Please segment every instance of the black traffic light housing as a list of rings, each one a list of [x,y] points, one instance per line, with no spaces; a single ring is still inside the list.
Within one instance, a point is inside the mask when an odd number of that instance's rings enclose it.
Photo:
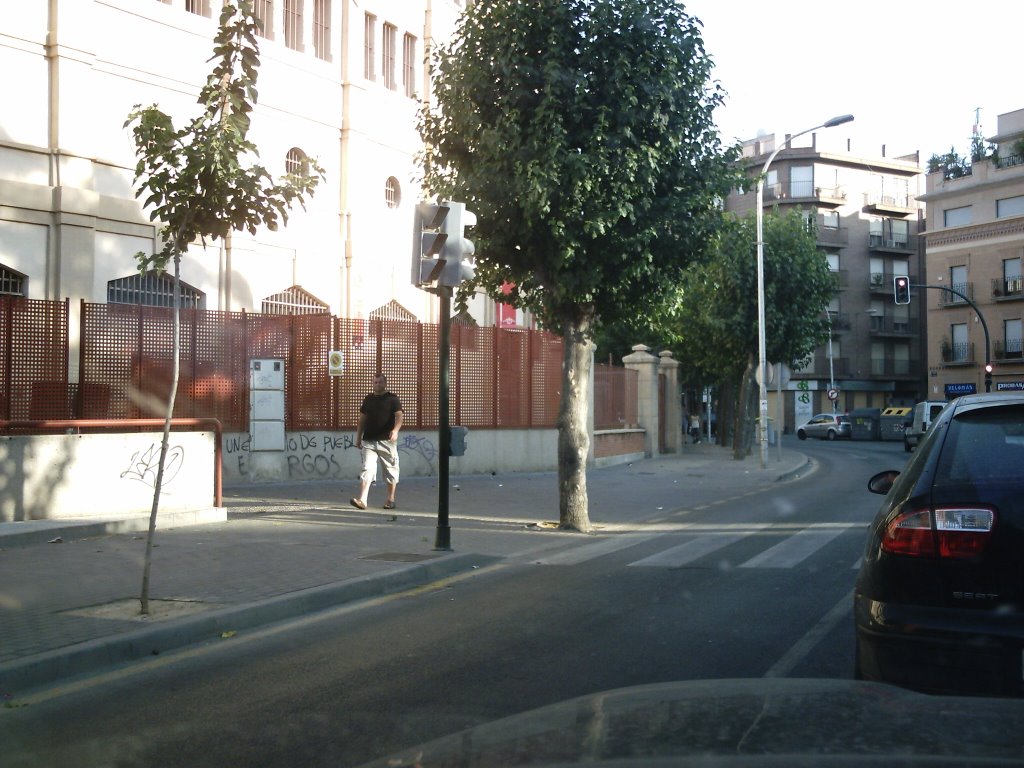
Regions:
[[[909,277],[905,276],[896,276],[894,279],[894,296],[896,304],[910,304],[910,286]]]

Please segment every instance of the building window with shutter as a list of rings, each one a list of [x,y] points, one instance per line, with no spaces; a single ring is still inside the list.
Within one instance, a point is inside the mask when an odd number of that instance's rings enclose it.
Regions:
[[[384,79],[384,86],[391,90],[396,90],[396,64],[397,60],[396,51],[397,30],[395,26],[390,24],[384,24],[383,45],[382,72]]]

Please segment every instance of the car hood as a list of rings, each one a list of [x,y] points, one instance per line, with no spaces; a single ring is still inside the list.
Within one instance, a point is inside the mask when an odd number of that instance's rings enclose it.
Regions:
[[[475,727],[370,763],[363,768],[429,768],[439,766],[640,766],[648,768],[665,765],[734,766],[952,766],[984,760],[986,765],[1024,765],[1024,700],[929,696],[882,684],[844,680],[812,679],[758,679],[695,681],[646,685],[591,694]]]

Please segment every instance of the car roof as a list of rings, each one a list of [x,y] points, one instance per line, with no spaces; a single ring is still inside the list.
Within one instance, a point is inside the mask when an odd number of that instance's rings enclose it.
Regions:
[[[1010,405],[1024,405],[1024,393],[1011,392],[1013,393],[988,393],[962,396],[952,401],[954,413],[979,408]]]

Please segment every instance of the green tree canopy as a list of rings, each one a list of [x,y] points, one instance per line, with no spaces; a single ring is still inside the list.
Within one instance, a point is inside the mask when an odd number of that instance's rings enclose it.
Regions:
[[[757,237],[755,213],[741,219],[730,217],[714,244],[712,259],[691,269],[679,287],[672,324],[678,336],[682,357],[716,380],[741,382],[758,356],[757,268]],[[793,367],[800,366],[827,337],[826,309],[837,288],[825,256],[816,248],[816,234],[797,210],[786,214],[770,213],[763,218],[766,359]],[[739,418],[744,419],[743,403],[739,403]]]
[[[689,264],[700,258],[719,221],[716,203],[732,187],[734,150],[723,151],[711,114],[724,95],[710,77],[712,63],[704,51],[699,22],[686,14],[680,0],[492,0],[470,6],[451,43],[436,57],[435,105],[421,116],[425,186],[440,198],[465,201],[479,218],[472,234],[477,252],[477,284],[497,298],[503,282],[514,284],[513,293],[503,299],[534,311],[546,326],[561,331],[566,344],[565,381],[559,424],[559,473],[562,526],[588,530],[584,469],[589,440],[585,429],[590,340],[597,322],[650,311],[669,295]]]

